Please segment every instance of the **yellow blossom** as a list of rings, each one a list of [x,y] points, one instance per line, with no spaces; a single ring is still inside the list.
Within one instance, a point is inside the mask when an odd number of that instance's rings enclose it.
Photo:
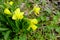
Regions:
[[[33,30],[34,32],[37,28],[37,26],[33,24],[32,23],[31,27]]]
[[[31,30],[29,29],[32,28],[34,32],[37,28],[37,26],[33,24],[31,24],[28,28],[27,30]]]
[[[37,27],[38,26],[34,25],[38,23],[37,19],[28,19],[30,20],[30,24],[28,28],[27,29],[27,30],[31,30],[29,29],[32,28],[34,32],[37,28]]]
[[[30,20],[31,24],[37,24],[38,23],[37,19],[32,19]]]
[[[9,3],[10,5],[14,5],[12,4],[15,2],[11,1]]]
[[[23,17],[24,12],[20,12],[22,13],[15,13],[12,17],[13,20],[22,19],[23,19],[24,15]]]
[[[4,11],[5,14],[9,14],[10,16],[11,13],[9,9],[7,8],[5,8]]]
[[[39,14],[40,8],[38,6],[34,6],[33,10],[36,16]]]
[[[15,11],[15,12],[12,17],[13,20],[18,20],[16,19],[20,20],[18,19],[23,19],[24,15],[23,17],[24,13],[25,12],[20,12],[20,9],[18,7]]]
[[[15,13],[20,13],[20,8],[17,8],[15,11]]]

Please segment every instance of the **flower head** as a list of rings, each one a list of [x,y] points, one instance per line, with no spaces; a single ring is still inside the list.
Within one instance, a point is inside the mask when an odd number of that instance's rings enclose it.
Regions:
[[[32,24],[31,27],[33,30],[34,32],[37,28],[37,26]]]
[[[18,8],[13,12],[17,13],[20,13],[20,8]]]
[[[12,17],[13,20],[18,20],[16,19],[20,20],[18,19],[23,19],[24,15],[23,17],[24,13],[25,12],[20,12],[20,10],[21,9],[17,8],[14,13]]]
[[[38,23],[37,19],[32,19],[30,20],[31,24],[37,24]]]
[[[9,9],[7,8],[5,8],[4,11],[5,14],[9,14],[10,16],[11,13]]]
[[[37,19],[28,19],[30,20],[30,24],[27,30],[31,30],[29,29],[32,28],[34,32],[37,28],[37,27],[38,26],[34,25],[38,23]]]
[[[10,5],[14,5],[12,4],[15,2],[11,1],[9,3]]]
[[[37,26],[33,24],[31,24],[28,28],[27,30],[30,30],[31,27],[34,32],[37,28]]]
[[[40,9],[38,6],[34,6],[33,10],[36,16],[37,14],[38,16]]]

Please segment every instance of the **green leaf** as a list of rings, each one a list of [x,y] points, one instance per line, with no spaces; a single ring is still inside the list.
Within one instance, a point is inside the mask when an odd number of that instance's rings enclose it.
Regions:
[[[54,16],[53,18],[53,22],[56,23],[58,22],[58,16]]]
[[[17,35],[14,39],[14,40],[18,40],[18,39]]]
[[[58,28],[57,26],[56,30],[59,34],[60,32],[60,27]]]
[[[42,0],[42,5],[45,5],[46,4],[46,0]]]
[[[14,31],[15,29],[15,25],[14,21],[13,21],[8,17],[6,17],[7,21],[10,26],[10,28],[11,26]]]
[[[41,16],[41,20],[44,21],[46,21],[46,17],[45,16]]]
[[[8,28],[0,28],[0,31],[4,31],[8,30]]]
[[[5,0],[0,0],[0,5],[4,3],[2,2]]]
[[[9,39],[9,35],[11,31],[10,30],[6,32],[4,36],[4,40],[8,40]]]
[[[47,7],[47,8],[44,10],[50,14],[51,13],[51,9]]]
[[[60,12],[59,11],[55,12],[58,14],[56,15],[60,17]]]
[[[19,40],[28,40],[26,38],[26,34],[22,35],[19,37]]]
[[[6,19],[6,17],[2,14],[0,14],[0,21],[7,22]]]

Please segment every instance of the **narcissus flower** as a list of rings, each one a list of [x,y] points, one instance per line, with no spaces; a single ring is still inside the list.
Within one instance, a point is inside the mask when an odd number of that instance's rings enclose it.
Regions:
[[[37,19],[32,19],[30,20],[31,24],[37,24],[38,23]]]
[[[24,13],[25,12],[20,12],[20,10],[21,9],[17,8],[14,13],[12,17],[13,20],[16,20],[23,19],[24,15],[23,17]]]
[[[34,32],[37,28],[37,26],[33,24],[31,24],[28,28],[27,30],[30,30],[31,27]]]
[[[19,12],[21,13],[15,13],[12,17],[13,20],[18,20],[16,19],[20,20],[18,19],[23,19],[24,15],[23,17],[24,12]]]
[[[9,3],[10,5],[14,5],[12,4],[15,2],[11,1]]]
[[[4,11],[4,13],[10,15],[11,13],[9,9],[7,8],[5,8]]]
[[[40,8],[38,6],[34,6],[33,10],[36,16],[39,14]]]
[[[37,19],[28,19],[30,20],[30,24],[27,30],[31,30],[29,29],[32,28],[34,32],[37,28],[37,27],[38,26],[34,25],[38,23]]]
[[[20,13],[20,8],[18,8],[13,12],[17,13]]]
[[[32,23],[31,27],[33,30],[34,32],[37,28],[37,26],[33,24]]]

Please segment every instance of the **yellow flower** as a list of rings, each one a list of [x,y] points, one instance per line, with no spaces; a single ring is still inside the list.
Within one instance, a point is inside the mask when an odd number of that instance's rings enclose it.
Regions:
[[[34,25],[38,23],[37,19],[28,19],[30,20],[30,24],[28,28],[27,29],[27,30],[31,30],[29,29],[32,28],[34,32],[37,28],[37,27],[38,26]]]
[[[24,12],[20,12],[22,13],[15,13],[12,17],[13,20],[22,19],[23,19],[24,15],[23,17]]]
[[[15,11],[15,13],[20,13],[20,8],[17,8]]]
[[[31,24],[37,24],[38,23],[37,19],[32,19],[30,20]]]
[[[33,10],[36,16],[39,14],[40,8],[38,6],[34,6]]]
[[[15,2],[11,1],[9,3],[10,5],[14,5],[12,4]]]
[[[31,24],[28,28],[27,30],[29,31],[31,27],[32,28],[34,32],[37,28],[37,26],[33,24]]]
[[[10,16],[11,13],[9,9],[7,8],[5,8],[4,11],[5,14],[9,14]]]
[[[15,11],[15,14],[13,14],[12,19],[15,20],[23,19],[24,15],[23,17],[24,13],[25,12],[20,12],[20,9],[18,7]]]
[[[27,30],[31,30],[29,29],[32,28],[34,32],[37,28],[37,27],[38,26],[34,25],[38,23],[37,19],[28,19],[30,20],[30,24],[28,28],[27,29]]]
[[[37,28],[37,26],[33,24],[32,23],[31,27],[33,30],[34,32]]]

